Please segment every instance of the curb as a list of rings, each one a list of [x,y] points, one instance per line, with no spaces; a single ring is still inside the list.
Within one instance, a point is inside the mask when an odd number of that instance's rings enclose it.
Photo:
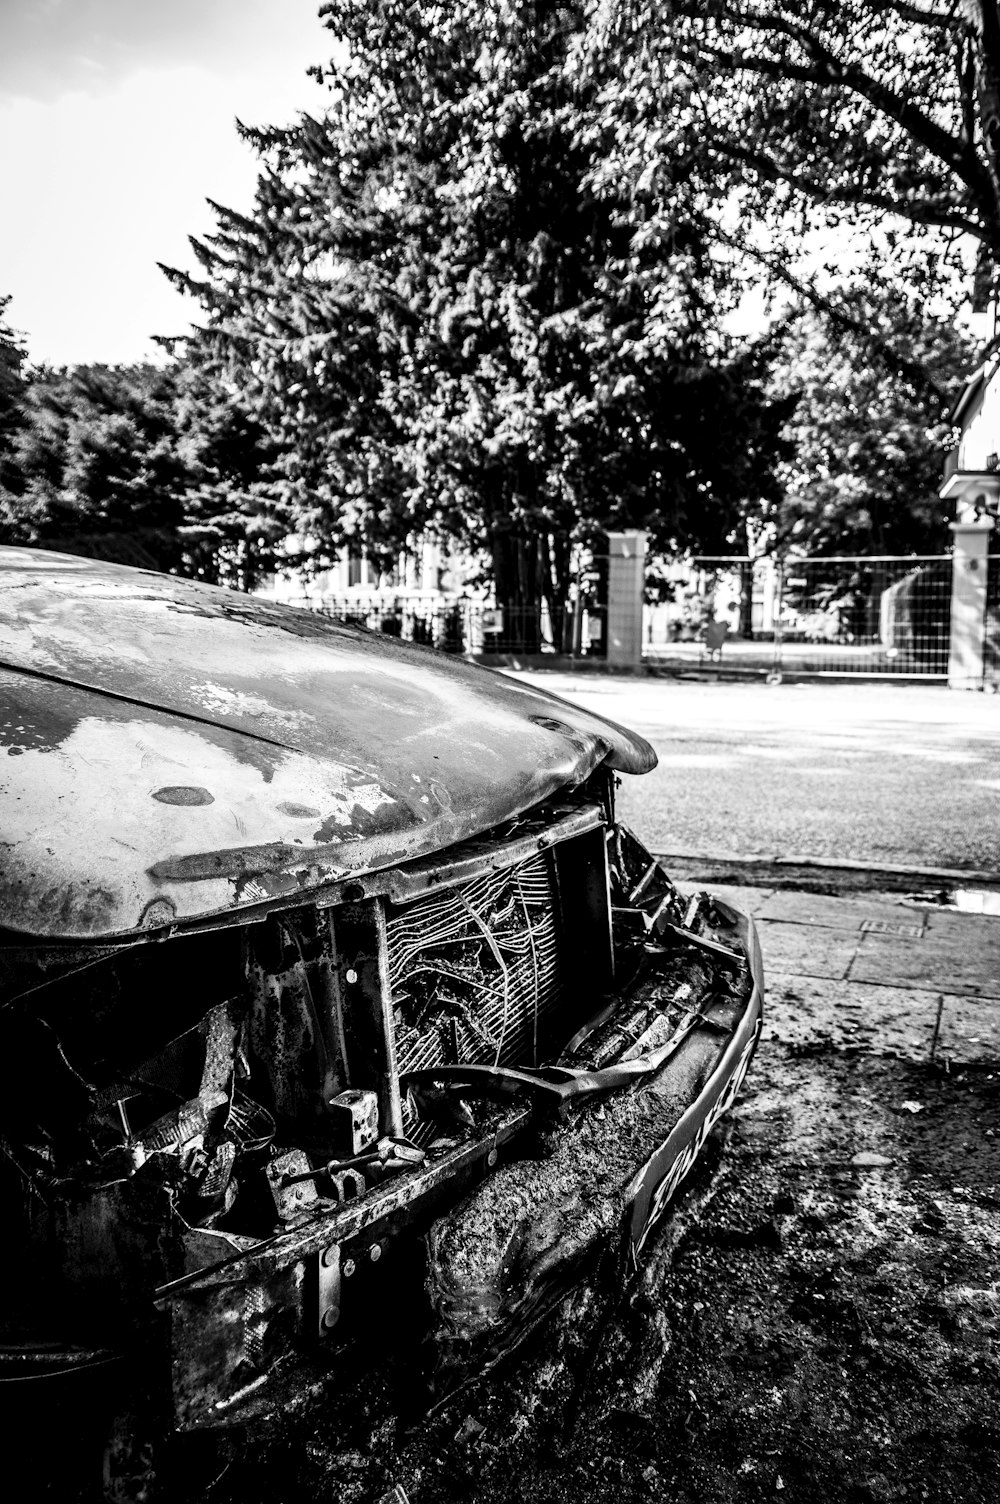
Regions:
[[[839,876],[849,884],[862,879],[884,880],[894,887],[902,885],[1000,887],[1000,872],[975,869],[930,868],[906,864],[819,857],[674,853],[656,852],[657,859],[667,868],[703,869],[715,876],[720,870],[738,874],[737,880],[747,885],[757,885],[762,875],[771,873],[779,885],[791,885],[790,879],[804,877],[830,884]]]
[[[466,661],[496,670],[524,673],[547,673],[634,678],[654,678],[703,683],[769,683],[774,672],[773,666],[754,666],[664,663],[648,660],[636,665],[614,665],[600,659],[575,659],[563,655],[465,654]],[[881,687],[947,687],[947,676],[891,673],[781,668],[773,684],[825,683],[840,684],[877,684]]]

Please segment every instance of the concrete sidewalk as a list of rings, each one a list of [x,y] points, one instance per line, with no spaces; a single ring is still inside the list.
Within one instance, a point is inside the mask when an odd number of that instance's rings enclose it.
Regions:
[[[888,894],[841,897],[751,886],[723,887],[712,884],[710,890],[753,916],[759,932],[766,977],[765,1036],[797,1048],[850,1050],[946,1066],[1000,1064],[1000,916],[960,913],[931,905],[902,902]],[[705,885],[681,884],[687,891]]]

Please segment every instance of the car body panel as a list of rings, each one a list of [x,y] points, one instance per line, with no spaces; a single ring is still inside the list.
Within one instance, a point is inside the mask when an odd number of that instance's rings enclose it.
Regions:
[[[112,1418],[105,1476],[119,1436],[133,1434],[145,1459],[172,1433],[254,1424],[377,1363],[392,1299],[430,1346],[438,1396],[507,1353],[588,1269],[627,1271],[743,1079],[760,1031],[764,973],[753,924],[706,893],[684,894],[615,812],[616,772],[647,772],[656,756],[643,738],[510,678],[301,611],[177,579],[49,553],[0,549],[0,1125],[0,1189],[11,1214],[0,1254],[11,1299],[0,1317],[0,1383],[13,1378],[48,1419],[47,1393],[89,1368]]]
[[[0,552],[0,792],[5,808],[0,904],[8,928],[38,937],[92,938],[125,935],[314,891],[325,884],[427,855],[515,817],[557,791],[583,781],[602,761],[619,771],[643,773],[655,765],[655,754],[645,739],[530,686],[433,652],[334,623],[324,617],[189,581],[43,551],[2,548]]]

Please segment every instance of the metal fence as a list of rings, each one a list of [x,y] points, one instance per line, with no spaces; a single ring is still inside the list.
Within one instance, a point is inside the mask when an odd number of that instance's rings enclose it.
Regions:
[[[304,597],[292,603],[309,606],[339,622],[365,628],[455,654],[532,656],[561,654],[573,658],[604,656],[606,609],[572,600],[562,612],[554,613],[546,606],[521,610],[499,607],[478,597],[427,595],[381,595],[368,598],[357,596]]]
[[[701,558],[693,560],[687,580],[675,583],[673,600],[648,615],[644,656],[662,664],[726,665],[777,675],[787,672],[821,675],[946,679],[948,664],[952,576],[951,556],[786,557],[782,559]],[[1000,571],[995,586],[1000,596]]]
[[[734,668],[776,677],[788,674],[947,679],[951,614],[952,556],[928,556],[814,556],[751,560],[735,557],[702,557],[672,565],[660,601],[645,608],[643,653],[649,663],[680,668]],[[573,659],[603,659],[607,646],[607,612],[577,591],[564,609],[505,610],[480,596],[380,592],[305,597],[297,601],[340,621],[456,654],[505,657],[561,656]],[[984,659],[985,676],[1000,682],[1000,556],[989,559]]]

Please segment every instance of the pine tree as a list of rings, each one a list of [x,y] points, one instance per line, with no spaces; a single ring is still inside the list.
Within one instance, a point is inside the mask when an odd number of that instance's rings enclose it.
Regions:
[[[205,379],[195,364],[178,358],[163,366],[41,368],[20,386],[8,466],[14,479],[0,490],[0,540],[35,545],[142,567],[175,572],[249,589],[274,565],[274,544],[288,530],[276,517],[276,500],[270,478],[272,454],[257,425],[234,394]]]
[[[461,1],[449,7],[336,1],[323,9],[339,48],[337,61],[315,71],[329,91],[329,110],[286,129],[242,130],[263,161],[255,208],[247,217],[216,206],[218,230],[195,248],[200,274],[167,273],[204,306],[198,358],[219,377],[235,381],[276,442],[287,510],[322,560],[350,539],[364,540],[370,554],[392,556],[412,534],[431,531],[487,551],[498,599],[509,611],[532,613],[543,597],[557,614],[565,598],[572,543],[620,526],[648,527],[658,547],[721,546],[773,487],[781,412],[764,397],[763,353],[739,348],[722,333],[721,317],[733,299],[731,268],[711,252],[702,206],[669,183],[607,187],[594,177],[606,145],[600,125],[600,79],[580,79],[575,60],[585,24],[585,6]]]

